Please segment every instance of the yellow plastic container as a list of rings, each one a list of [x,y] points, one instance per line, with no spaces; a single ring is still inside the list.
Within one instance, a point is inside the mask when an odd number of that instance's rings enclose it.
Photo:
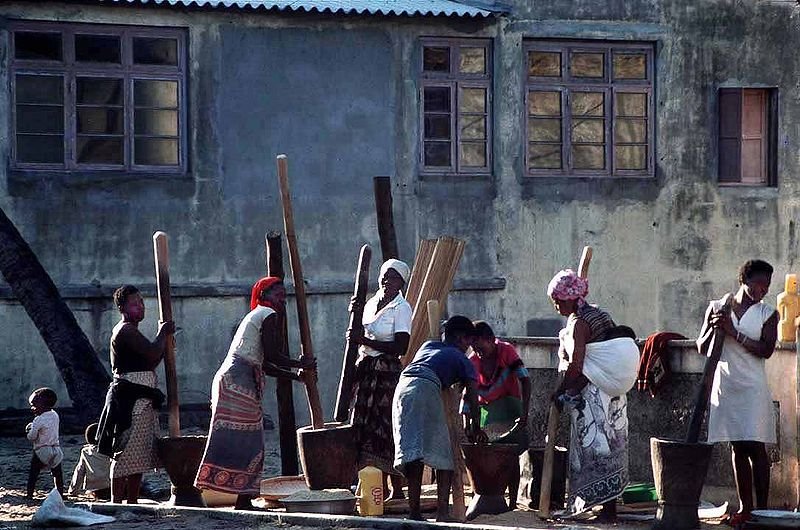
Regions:
[[[787,274],[785,278],[785,291],[781,293],[777,296],[777,307],[780,317],[780,321],[778,327],[778,340],[782,342],[795,342],[796,334],[795,320],[800,313],[800,297],[797,292],[797,278],[796,274]]]
[[[385,514],[384,513],[383,483],[381,470],[372,466],[367,466],[359,471],[359,481],[356,494],[359,498],[358,507],[359,514],[363,516],[376,516]]]

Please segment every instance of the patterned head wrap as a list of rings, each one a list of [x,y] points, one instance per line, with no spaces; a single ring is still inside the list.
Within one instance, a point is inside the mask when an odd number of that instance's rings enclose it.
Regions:
[[[383,277],[386,272],[390,269],[395,270],[401,277],[406,284],[409,278],[410,272],[409,266],[404,262],[400,260],[394,259],[390,259],[385,261],[382,265],[380,269],[379,278],[379,282]]]
[[[251,292],[250,305],[251,311],[259,305],[262,305],[268,307],[272,306],[267,302],[259,300],[263,291],[282,281],[279,277],[264,277],[257,281],[252,288]]]
[[[555,300],[577,300],[579,308],[586,304],[585,299],[588,294],[588,279],[582,278],[572,269],[564,269],[557,273],[548,284],[547,293],[549,297]]]

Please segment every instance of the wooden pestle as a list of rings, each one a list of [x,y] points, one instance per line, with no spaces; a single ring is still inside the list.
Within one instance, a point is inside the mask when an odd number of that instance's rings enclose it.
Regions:
[[[168,237],[164,231],[156,231],[153,236],[154,252],[160,321],[168,321],[173,320],[170,289],[169,268]],[[174,335],[170,334],[167,338],[164,359],[165,375],[167,390],[168,418],[168,429],[170,438],[180,438],[180,418],[176,368]]]

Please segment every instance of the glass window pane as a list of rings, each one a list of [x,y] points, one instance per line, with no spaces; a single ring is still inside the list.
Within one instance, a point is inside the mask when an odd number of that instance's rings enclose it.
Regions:
[[[529,114],[540,116],[561,116],[561,96],[560,92],[531,91],[529,94]]]
[[[424,139],[451,139],[450,120],[450,115],[446,115],[426,114],[424,118]]]
[[[123,105],[123,79],[86,77],[80,77],[76,79],[76,103],[81,104],[104,105]]]
[[[82,133],[105,134],[123,134],[123,113],[122,109],[96,108],[77,108],[77,132]]]
[[[561,52],[549,52],[531,51],[528,56],[528,76],[551,77],[561,77]]]
[[[135,142],[134,159],[134,163],[138,165],[178,165],[178,143],[177,139],[167,139],[137,138]]]
[[[16,131],[20,133],[64,133],[64,109],[60,106],[42,106],[16,105]]]
[[[136,64],[161,65],[178,65],[178,43],[176,39],[168,38],[153,38],[137,37],[133,39],[133,62]]]
[[[604,146],[582,145],[572,145],[573,169],[595,169],[600,170],[605,168],[605,161]]]
[[[592,92],[572,92],[570,96],[571,104],[571,111],[573,116],[604,116],[604,93]]]
[[[543,144],[529,143],[529,167],[533,169],[562,169],[561,150],[561,144]]]
[[[467,115],[460,117],[460,127],[461,139],[465,139],[482,140],[486,139],[486,122],[484,116],[477,116]]]
[[[84,62],[121,63],[121,58],[120,37],[116,36],[98,35],[87,35],[75,34],[75,57],[77,61]]]
[[[482,168],[486,167],[486,148],[485,143],[481,142],[482,143],[464,143],[460,144],[460,157],[459,159],[461,167],[477,167]]]
[[[451,167],[450,142],[436,142],[426,141],[424,144],[424,165],[438,167]]]
[[[21,134],[16,136],[16,156],[17,162],[32,163],[43,163],[64,164],[64,143],[62,135],[49,135],[45,136],[39,135],[34,136]]]
[[[647,169],[646,157],[647,157],[647,146],[617,146],[615,149],[615,157],[617,169],[637,170],[643,170]]]
[[[473,112],[482,113],[486,111],[486,90],[481,88],[463,88],[461,91],[461,95],[459,103],[459,108],[460,112]]]
[[[134,81],[134,106],[141,107],[177,108],[178,104],[178,81],[144,80],[138,79]]]
[[[467,74],[484,74],[486,70],[486,49],[483,47],[460,47],[460,57],[459,72]]]
[[[15,97],[17,103],[54,104],[63,104],[63,99],[64,85],[62,76],[41,76],[35,75],[17,74],[15,77]]]
[[[425,112],[451,112],[450,90],[449,87],[424,87],[424,97],[423,107]]]
[[[615,123],[615,142],[622,143],[646,143],[647,139],[647,122],[644,120],[618,119]]]
[[[604,53],[572,53],[570,60],[570,72],[573,77],[594,78],[602,78],[604,75]]]
[[[544,141],[561,142],[561,119],[540,119],[530,118],[528,122],[529,134],[529,139],[533,141]]]
[[[646,54],[613,54],[613,75],[614,79],[647,79]]]
[[[172,136],[178,136],[178,111],[174,110],[152,110],[136,109],[134,114],[135,132],[137,134]]]
[[[122,138],[91,137],[78,137],[77,142],[77,162],[85,164],[106,164],[121,165],[123,162],[123,142]]]
[[[425,46],[423,49],[423,71],[428,72],[450,72],[450,47],[433,47]]]
[[[581,119],[572,121],[571,138],[573,142],[584,143],[604,143],[604,127],[605,121],[601,119]]]
[[[615,116],[622,116],[643,117],[647,116],[647,107],[646,109],[647,94],[643,93],[616,92],[615,97]]]
[[[19,31],[14,33],[15,59],[32,60],[42,60],[61,61],[63,56],[62,51],[62,36],[60,33],[44,32],[35,32]]]

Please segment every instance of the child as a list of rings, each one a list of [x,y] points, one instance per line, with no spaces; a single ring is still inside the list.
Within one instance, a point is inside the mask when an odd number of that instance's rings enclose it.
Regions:
[[[93,423],[86,428],[85,437],[87,444],[81,450],[79,461],[74,471],[68,494],[77,495],[85,491],[91,493],[95,499],[110,500],[110,459],[99,452],[96,443],[98,423]]]
[[[61,463],[63,459],[63,453],[59,444],[59,416],[53,409],[57,401],[57,394],[51,388],[39,388],[32,393],[29,398],[31,409],[35,416],[34,421],[26,426],[27,438],[33,442],[34,453],[32,457],[27,486],[27,498],[32,500],[37,478],[41,470],[50,470],[59,493],[63,496],[63,477]]]

